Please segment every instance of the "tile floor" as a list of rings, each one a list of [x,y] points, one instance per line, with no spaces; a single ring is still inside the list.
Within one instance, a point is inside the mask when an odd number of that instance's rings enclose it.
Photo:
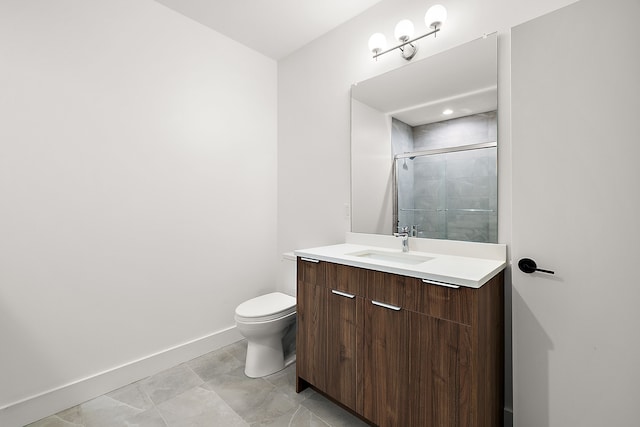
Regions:
[[[215,426],[225,427],[248,426],[253,427],[266,426],[311,427],[366,426],[366,424],[309,388],[298,395],[295,391],[295,364],[278,373],[260,379],[250,379],[244,375],[244,360],[246,353],[246,341],[240,341],[117,390],[31,424],[27,427],[186,427]]]

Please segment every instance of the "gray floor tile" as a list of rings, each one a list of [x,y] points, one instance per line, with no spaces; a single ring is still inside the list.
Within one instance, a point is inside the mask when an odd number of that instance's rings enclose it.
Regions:
[[[221,375],[206,383],[206,387],[215,391],[225,400],[233,410],[249,423],[277,418],[298,406],[293,400],[275,386],[262,378],[249,378],[244,375],[244,368],[240,367],[234,371]]]
[[[55,415],[51,416],[30,424],[25,427],[82,427],[82,424],[79,424],[68,422]]]
[[[275,419],[253,423],[250,427],[332,427],[325,422],[316,415],[303,406],[300,405],[296,408]]]
[[[145,409],[136,408],[127,404],[104,395],[80,405],[80,411],[82,418],[82,424],[86,427],[115,427],[120,426],[124,427],[133,425],[153,427],[165,427],[165,425],[155,408]]]
[[[165,421],[158,410],[154,408],[124,420],[123,427],[167,427]],[[116,426],[115,424],[111,424],[112,426]]]
[[[83,425],[82,415],[80,405],[64,410],[55,415],[69,423],[77,425]]]
[[[167,427],[160,415],[150,402],[143,408],[135,407],[106,395],[97,398],[29,425],[29,427],[125,427],[133,426],[144,427]],[[126,391],[131,394],[131,389]]]
[[[147,394],[143,389],[142,382],[136,382],[106,394],[106,396],[131,407],[143,411],[153,408],[153,403]]]
[[[296,371],[296,367],[294,363],[284,369],[271,375],[262,378],[277,387],[295,387]]]
[[[175,367],[157,374],[147,379],[140,382],[141,387],[147,394],[153,403],[157,405],[203,383],[203,380],[191,370],[187,364],[182,364]]]
[[[317,393],[316,393],[303,401],[302,405],[333,427],[346,427],[367,426],[369,425],[342,408],[327,399],[323,396]]]
[[[264,380],[272,384],[281,392],[291,399],[294,403],[299,404],[310,396],[315,393],[310,387],[300,393],[296,393],[295,385],[296,381],[296,365],[292,364],[283,370],[271,375],[264,377]]]
[[[248,426],[239,415],[232,410],[214,391],[205,389],[201,387],[196,387],[158,405],[158,409],[166,421],[169,427],[189,427],[212,426],[239,427]]]
[[[244,366],[244,363],[239,360],[223,348],[190,361],[186,364],[204,381],[208,381],[214,378],[218,375],[229,372]]]
[[[224,349],[238,360],[244,365],[246,360],[247,346],[247,340],[242,340],[225,347]]]

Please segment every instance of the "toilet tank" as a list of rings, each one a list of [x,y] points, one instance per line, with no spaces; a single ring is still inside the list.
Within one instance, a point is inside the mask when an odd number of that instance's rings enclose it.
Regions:
[[[296,258],[293,252],[283,253],[281,258],[279,272],[279,281],[278,290],[281,292],[296,297],[296,283],[297,279],[296,272]]]

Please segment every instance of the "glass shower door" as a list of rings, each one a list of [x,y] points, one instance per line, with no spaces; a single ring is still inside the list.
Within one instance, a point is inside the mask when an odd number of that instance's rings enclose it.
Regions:
[[[394,206],[394,217],[396,228],[408,227],[412,236],[429,238],[497,243],[497,149],[494,145],[489,147],[444,149],[404,154],[395,157],[395,182],[396,202]]]

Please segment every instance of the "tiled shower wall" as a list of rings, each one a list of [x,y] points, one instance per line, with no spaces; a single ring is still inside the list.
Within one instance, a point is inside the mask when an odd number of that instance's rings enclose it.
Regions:
[[[449,120],[417,126],[412,128],[413,136],[413,151],[427,150],[431,149],[453,147],[463,145],[497,141],[497,111],[493,111]]]
[[[417,157],[413,159],[400,159],[396,161],[398,204],[398,226],[417,226],[417,236],[422,237],[485,242],[497,242],[497,148],[475,150]],[[430,124],[412,127],[393,118],[392,137],[394,154],[496,141],[496,111]]]

